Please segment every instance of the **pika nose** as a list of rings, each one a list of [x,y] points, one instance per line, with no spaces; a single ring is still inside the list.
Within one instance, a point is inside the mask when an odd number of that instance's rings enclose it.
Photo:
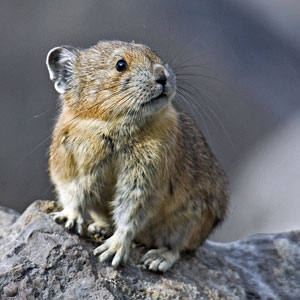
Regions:
[[[163,87],[166,85],[168,73],[164,66],[163,66],[159,64],[155,64],[153,68],[154,73],[155,81],[160,84],[164,86]]]

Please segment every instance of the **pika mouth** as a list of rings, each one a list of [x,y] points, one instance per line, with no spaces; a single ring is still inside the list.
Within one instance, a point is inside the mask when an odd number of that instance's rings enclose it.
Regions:
[[[157,96],[142,104],[144,105],[142,106],[153,105],[160,102],[161,100],[165,100],[167,99],[167,95],[163,92],[161,93]]]

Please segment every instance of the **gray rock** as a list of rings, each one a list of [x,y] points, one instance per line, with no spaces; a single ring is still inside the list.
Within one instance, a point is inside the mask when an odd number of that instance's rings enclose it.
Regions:
[[[8,234],[10,230],[11,225],[15,222],[20,215],[19,213],[15,211],[15,210],[0,206],[0,246],[3,241],[4,236]]]
[[[263,299],[300,299],[300,231],[270,235],[256,235],[246,240],[223,244],[207,241],[203,247],[193,254],[185,254],[175,266],[165,274],[150,273],[140,263],[141,256],[146,250],[143,246],[133,245],[130,259],[127,265],[115,271],[109,264],[100,264],[95,256],[91,253],[98,243],[90,237],[81,238],[74,234],[68,232],[60,225],[55,223],[50,217],[48,213],[55,208],[55,201],[36,201],[14,222],[7,217],[6,231],[0,244],[0,299],[108,299],[200,299],[204,300],[213,299],[249,299],[254,300]]]

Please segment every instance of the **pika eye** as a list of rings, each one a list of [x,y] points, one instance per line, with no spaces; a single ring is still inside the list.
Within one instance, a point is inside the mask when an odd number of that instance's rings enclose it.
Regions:
[[[116,70],[119,72],[123,72],[127,69],[128,65],[126,61],[124,60],[119,60],[116,65]]]

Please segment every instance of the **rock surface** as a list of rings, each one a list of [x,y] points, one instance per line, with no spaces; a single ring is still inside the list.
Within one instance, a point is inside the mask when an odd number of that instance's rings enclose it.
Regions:
[[[112,269],[109,264],[102,264],[91,254],[97,243],[90,238],[81,238],[74,234],[68,232],[60,225],[55,223],[48,214],[55,206],[55,201],[36,201],[18,218],[16,212],[0,207],[0,224],[4,230],[0,231],[0,299],[109,299],[203,299],[249,299],[254,300],[300,299],[300,231],[270,235],[258,235],[251,237],[247,240],[223,244],[207,241],[203,247],[194,254],[185,254],[181,259],[171,270],[164,274],[158,274],[145,270],[140,263],[140,259],[145,250],[143,246],[133,245],[128,265],[117,270]]]
[[[0,245],[2,240],[3,242],[3,236],[7,234],[12,224],[17,220],[20,215],[19,213],[12,209],[7,208],[0,206]]]

